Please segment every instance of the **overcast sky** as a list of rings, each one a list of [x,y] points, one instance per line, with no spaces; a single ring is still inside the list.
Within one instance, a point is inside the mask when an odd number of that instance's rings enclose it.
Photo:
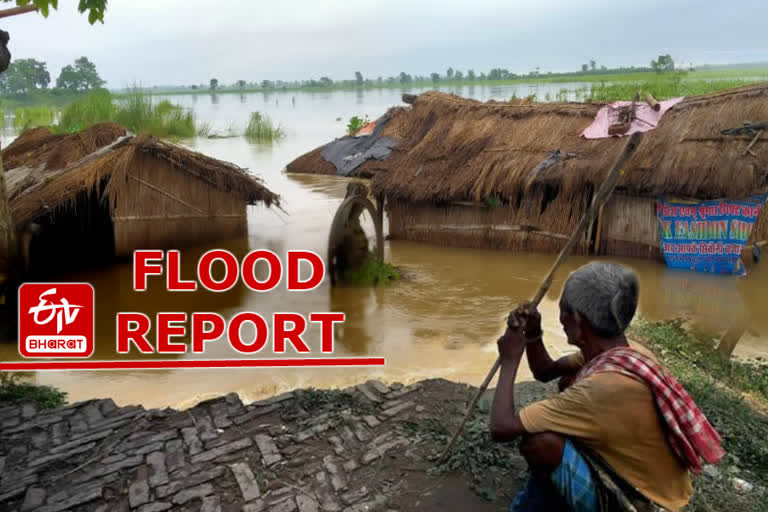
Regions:
[[[397,75],[401,70],[413,74],[444,73],[449,66],[462,70],[473,69],[478,73],[499,66],[521,74],[540,66],[542,72],[574,70],[593,57],[600,66],[647,65],[656,55],[670,53],[677,61],[706,64],[768,60],[768,42],[764,37],[768,8],[767,0],[745,0],[729,3],[700,0],[645,0],[637,3],[618,0],[486,0],[423,2],[408,0],[367,1],[331,0],[110,0],[104,24],[91,27],[76,10],[77,0],[59,0],[59,9],[44,20],[37,12],[0,20],[0,28],[10,32],[13,58],[36,58],[46,62],[54,80],[62,66],[83,55],[91,59],[109,86],[207,83],[212,76],[221,82],[308,79],[327,75],[334,79],[352,79],[357,69],[367,77]]]

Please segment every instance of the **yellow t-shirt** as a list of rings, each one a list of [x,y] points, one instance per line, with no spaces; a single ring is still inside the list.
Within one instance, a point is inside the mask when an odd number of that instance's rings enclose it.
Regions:
[[[645,384],[615,372],[604,372],[595,374],[575,384],[552,398],[531,404],[520,411],[520,418],[528,433],[553,432],[576,438],[602,456],[616,472],[645,496],[666,509],[675,512],[687,504],[692,494],[692,486],[689,474],[674,456],[662,428],[651,393]],[[576,365],[584,363],[583,355],[579,353],[569,357]],[[656,360],[652,353],[643,347],[632,343],[632,347]]]

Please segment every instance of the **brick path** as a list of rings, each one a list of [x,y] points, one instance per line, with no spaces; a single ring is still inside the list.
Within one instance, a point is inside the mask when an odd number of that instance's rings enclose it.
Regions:
[[[55,512],[67,510],[160,512],[165,510],[271,512],[365,512],[388,509],[392,496],[398,492],[394,481],[383,478],[384,460],[396,453],[407,457],[418,441],[402,435],[391,425],[405,419],[418,419],[426,407],[419,404],[418,384],[406,387],[371,381],[348,390],[365,408],[344,408],[334,404],[302,404],[294,392],[244,406],[235,393],[203,403],[186,411],[144,409],[136,406],[118,407],[110,400],[92,400],[53,410],[38,411],[31,405],[0,407],[0,510]]]

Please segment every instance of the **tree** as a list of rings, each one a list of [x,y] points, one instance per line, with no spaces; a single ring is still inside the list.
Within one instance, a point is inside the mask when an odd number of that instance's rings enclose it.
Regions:
[[[217,88],[219,84],[218,79],[214,78],[211,78],[209,83],[209,87],[211,91],[215,91]]]
[[[675,70],[674,62],[670,54],[664,55],[659,55],[657,59],[651,61],[651,67],[655,72],[659,73],[670,72]]]
[[[0,3],[14,3],[22,9],[17,9],[17,12],[8,15],[8,16],[38,11],[43,17],[47,18],[50,12],[51,6],[55,11],[58,6],[58,0],[0,0]],[[92,25],[98,21],[103,23],[103,19],[107,5],[107,0],[79,0],[78,7],[78,13],[83,13],[88,12],[88,22]]]
[[[47,88],[50,82],[50,75],[47,70],[45,63],[32,59],[20,59],[11,63],[5,73],[0,76],[0,92],[7,94],[25,94],[33,90]]]
[[[589,69],[589,65],[587,64],[582,64],[582,72],[587,73]]]
[[[446,75],[449,81],[450,80],[454,77],[454,69],[451,67],[449,67],[446,72]]]
[[[463,79],[463,73],[460,71],[455,71],[455,72],[454,76],[455,80],[459,81]]]
[[[412,79],[411,75],[404,73],[406,72],[401,72],[399,76],[400,83],[403,84],[407,84],[412,82]]]
[[[240,89],[244,89],[246,85],[246,81],[244,80],[239,80],[238,79],[237,84]]]
[[[270,89],[274,88],[274,84],[272,81],[268,80],[263,80],[261,83],[261,87],[264,89]]]
[[[439,82],[440,78],[440,77],[439,73],[433,72],[430,76],[433,83],[436,84]]]
[[[596,62],[593,58],[589,63],[591,70],[594,71],[596,70]]]
[[[355,77],[356,85],[358,86],[362,86],[364,81],[362,73],[358,71],[355,72]]]
[[[63,67],[56,82],[56,87],[62,89],[67,89],[73,91],[85,91],[98,88],[103,87],[105,83],[99,76],[95,66],[87,57],[81,57],[75,60],[74,65],[68,65]]]
[[[476,79],[475,73],[474,70],[471,69],[467,71],[467,79],[471,81]]]

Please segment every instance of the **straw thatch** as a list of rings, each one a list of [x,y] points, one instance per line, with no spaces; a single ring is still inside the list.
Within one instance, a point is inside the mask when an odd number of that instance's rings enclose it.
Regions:
[[[411,108],[398,108],[390,110],[390,121],[381,134],[399,141],[388,160],[366,162],[355,175],[374,176],[373,190],[388,197],[417,202],[476,200],[491,197],[512,201],[525,190],[534,168],[548,157],[551,151],[559,150],[564,159],[535,176],[532,185],[553,185],[566,195],[588,184],[599,186],[605,172],[622,148],[624,139],[610,138],[591,140],[581,138],[580,134],[593,120],[601,104],[567,103],[481,102],[438,92],[429,92],[418,96]],[[633,194],[651,196],[666,194],[703,199],[744,196],[768,187],[768,144],[760,140],[754,147],[757,158],[745,152],[750,136],[721,136],[719,130],[740,126],[746,121],[768,120],[768,83],[685,99],[666,114],[657,128],[646,134],[619,187]],[[334,166],[322,159],[319,148],[288,164],[287,171],[335,174]]]
[[[63,207],[71,206],[82,191],[97,192],[100,186],[106,186],[103,199],[108,200],[114,210],[129,181],[128,176],[140,167],[147,167],[147,161],[138,167],[137,159],[146,158],[183,173],[189,179],[198,181],[240,201],[250,204],[263,203],[267,205],[279,204],[278,196],[265,187],[261,181],[240,167],[189,150],[177,145],[149,136],[130,136],[121,126],[111,123],[100,123],[74,135],[53,135],[45,127],[31,130],[22,135],[2,151],[12,215],[15,224],[20,228],[38,217]]]
[[[430,91],[417,97],[411,107],[390,109],[389,122],[381,134],[399,142],[387,160],[365,162],[354,175],[372,178],[372,192],[387,198],[391,237],[474,247],[492,247],[533,251],[557,251],[571,232],[621,149],[626,139],[612,138],[589,140],[581,138],[582,131],[591,124],[602,104],[507,102],[482,102]],[[753,146],[754,155],[745,151],[753,137],[720,135],[721,130],[768,119],[768,83],[685,99],[667,113],[657,128],[646,133],[599,222],[592,226],[578,245],[576,251],[656,258],[660,256],[655,204],[659,195],[701,199],[740,198],[768,189],[768,134]],[[288,171],[336,174],[334,166],[322,159],[320,147],[289,164]],[[757,241],[768,237],[768,221],[764,211],[754,230]]]
[[[590,124],[601,105],[585,104],[543,104],[483,103],[438,93],[427,93],[418,97],[408,115],[409,129],[403,132],[400,150],[385,162],[387,171],[377,173],[373,184],[374,192],[409,201],[479,200],[491,196],[513,201],[527,187],[532,170],[554,150],[570,157],[548,168],[533,179],[532,185],[554,184],[566,196],[588,185],[599,186],[605,173],[622,148],[624,140],[612,138],[589,140],[580,137],[580,133]],[[657,128],[646,134],[619,187],[633,194],[647,196],[666,194],[698,198],[742,197],[768,187],[768,147],[764,142],[755,145],[756,157],[744,153],[750,138],[746,136],[720,136],[720,130],[741,125],[746,121],[768,120],[768,84],[686,99],[666,114]]]

